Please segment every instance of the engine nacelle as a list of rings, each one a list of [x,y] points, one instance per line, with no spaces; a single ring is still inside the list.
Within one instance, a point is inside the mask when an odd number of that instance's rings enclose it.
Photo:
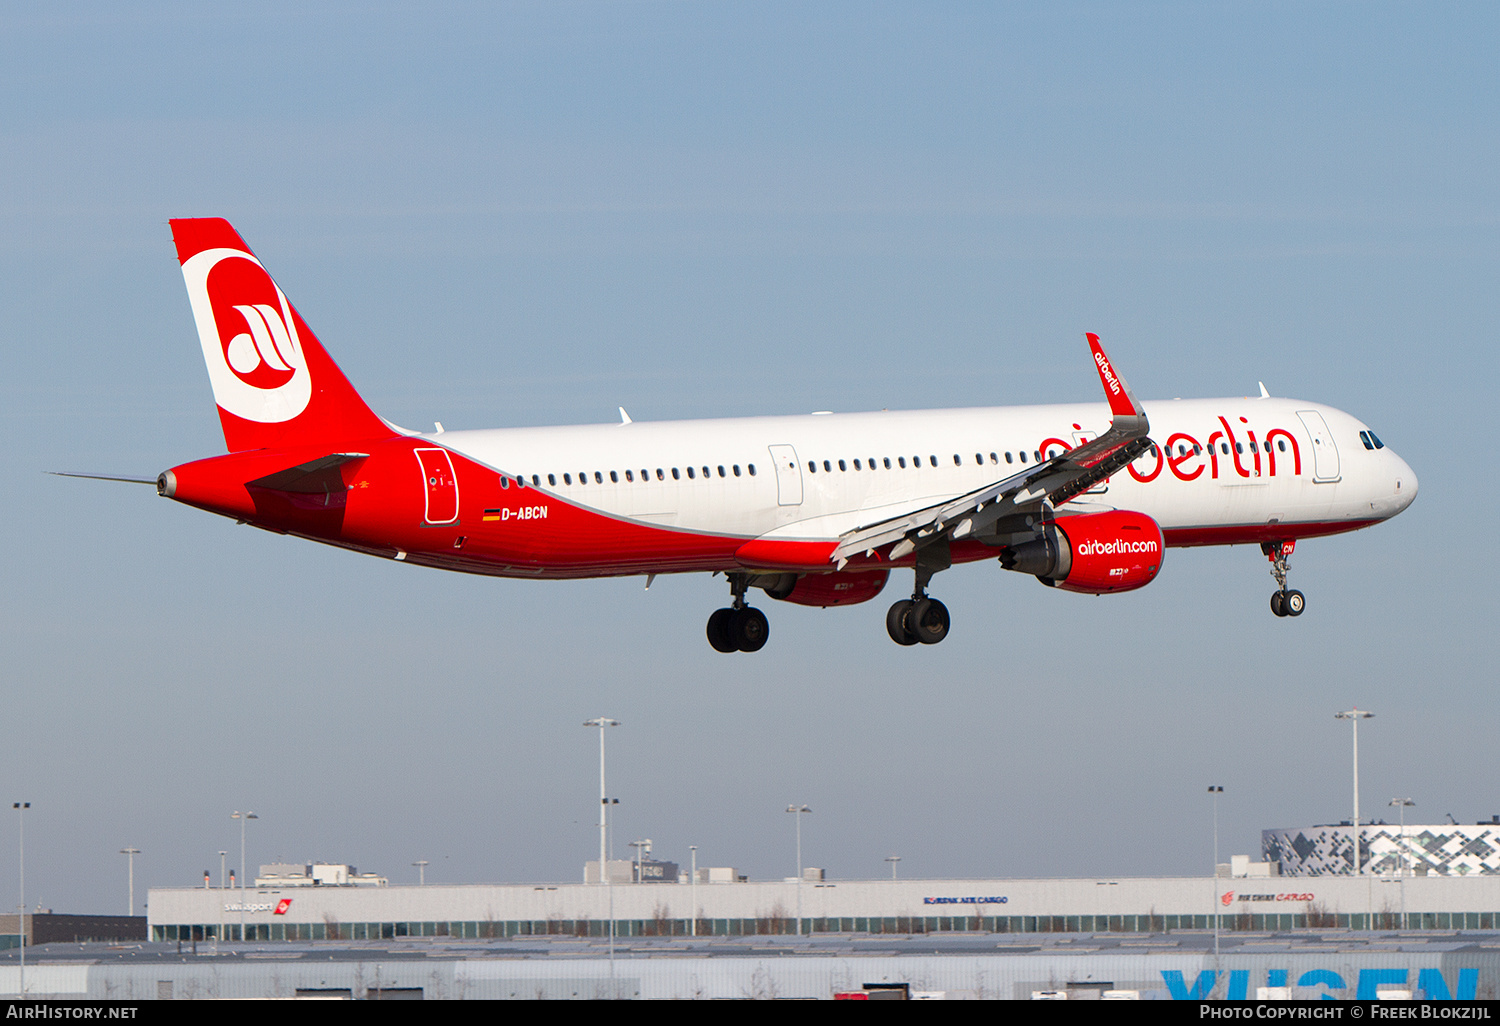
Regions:
[[[765,577],[755,583],[771,597],[798,604],[821,607],[852,605],[868,601],[879,595],[887,583],[889,571],[884,569],[876,571],[850,571],[794,575],[786,574]]]
[[[1159,571],[1164,553],[1164,537],[1158,524],[1147,515],[1130,511],[1115,511],[1069,516],[1048,523],[1041,538],[1005,550],[1000,559],[1004,568],[1035,575],[1045,584],[1065,590],[1094,594],[1134,590],[1151,582]]]

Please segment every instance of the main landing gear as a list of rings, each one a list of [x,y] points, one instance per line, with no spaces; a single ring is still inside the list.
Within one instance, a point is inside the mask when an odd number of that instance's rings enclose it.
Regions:
[[[1295,548],[1295,540],[1262,543],[1262,550],[1272,564],[1271,573],[1278,585],[1278,590],[1272,594],[1270,601],[1271,610],[1278,617],[1299,616],[1304,612],[1306,600],[1302,592],[1287,589],[1288,560]]]
[[[723,653],[759,651],[765,644],[769,635],[769,625],[766,616],[759,610],[745,604],[744,595],[749,583],[748,574],[728,574],[733,600],[732,607],[716,610],[710,617],[707,624],[707,635],[710,645],[717,651]]]
[[[886,620],[887,630],[893,641],[902,646],[939,643],[949,634],[950,622],[948,610],[943,603],[926,595],[926,586],[935,570],[932,566],[919,562],[916,571],[916,583],[912,598],[896,602],[889,609]]]

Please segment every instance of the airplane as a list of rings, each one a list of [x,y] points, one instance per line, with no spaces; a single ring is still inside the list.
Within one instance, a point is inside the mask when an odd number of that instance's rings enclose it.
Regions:
[[[1156,579],[1167,547],[1255,544],[1266,554],[1277,586],[1269,603],[1276,617],[1300,617],[1306,597],[1286,584],[1296,541],[1365,528],[1401,513],[1418,494],[1417,476],[1365,423],[1323,404],[1270,397],[1262,383],[1259,397],[1139,402],[1092,332],[1086,336],[1105,403],[645,422],[573,426],[419,432],[395,426],[368,407],[234,228],[225,219],[173,219],[171,228],[229,453],[172,467],[155,479],[159,495],[261,528],[411,564],[498,577],[560,579],[639,575],[698,572],[725,575],[732,602],[708,617],[707,639],[717,652],[757,652],[770,636],[766,615],[745,600],[752,587],[782,602],[826,608],[876,599],[894,569],[913,571],[913,591],[890,606],[886,629],[897,645],[936,644],[952,625],[945,605],[927,593],[932,577],[955,564],[988,560],[1059,590],[1093,594],[1133,591]]]

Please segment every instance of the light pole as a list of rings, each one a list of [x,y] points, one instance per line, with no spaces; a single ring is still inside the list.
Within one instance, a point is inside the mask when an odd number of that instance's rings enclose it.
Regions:
[[[234,811],[230,818],[240,820],[241,831],[240,894],[239,910],[240,918],[239,941],[245,942],[245,878],[246,824],[248,820],[259,819],[258,815],[252,812],[247,812],[243,814],[238,811]]]
[[[636,860],[635,883],[643,883],[643,859],[645,854],[649,854],[652,844],[651,839],[645,839],[630,842],[630,846],[636,849]]]
[[[127,916],[133,916],[133,859],[135,854],[140,854],[140,850],[132,847],[128,847],[119,851],[122,854],[127,854],[128,858],[128,893]]]
[[[411,864],[419,869],[419,886],[425,886],[425,867],[429,864],[429,860],[421,859]]]
[[[696,900],[697,871],[696,862],[696,854],[698,849],[696,845],[690,845],[691,860],[690,877],[690,882],[692,913],[690,920],[690,936],[696,936],[696,924],[698,916],[698,908]]]
[[[807,805],[800,805],[792,804],[787,807],[786,812],[794,815],[796,827],[797,875],[796,884],[797,906],[797,927],[796,932],[800,936],[802,932],[802,884],[803,872],[801,846],[801,816],[812,811]]]
[[[892,881],[897,881],[897,863],[902,860],[900,855],[892,855],[885,858],[885,861],[890,864]]]
[[[20,906],[19,926],[20,942],[19,962],[20,970],[19,993],[23,999],[26,993],[25,980],[26,905],[24,882],[24,811],[30,808],[30,802],[14,802],[13,807],[18,813],[19,867],[19,884]]]
[[[608,802],[605,779],[605,727],[620,726],[620,721],[601,716],[597,718],[585,721],[583,725],[587,727],[595,727],[599,728],[600,778],[600,818],[599,822],[600,842],[599,870],[601,883],[608,883],[606,842],[607,844],[607,814]]]
[[[214,954],[218,954],[220,940],[224,931],[224,896],[226,880],[226,864],[227,850],[219,850],[221,862],[220,892],[217,902],[219,913],[219,920],[218,927],[215,937]]]
[[[1217,871],[1219,862],[1218,847],[1218,818],[1217,811],[1219,798],[1224,790],[1222,786],[1210,785],[1207,792],[1212,796],[1213,814],[1213,869],[1212,873],[1213,883],[1214,939],[1215,958],[1219,958],[1220,948],[1220,901]]]
[[[1400,816],[1400,847],[1398,857],[1398,871],[1400,879],[1399,885],[1401,906],[1401,929],[1407,929],[1404,887],[1406,873],[1405,865],[1407,845],[1404,824],[1404,812],[1406,807],[1415,807],[1415,802],[1409,798],[1397,798],[1390,801],[1388,805],[1398,807]]]
[[[1361,719],[1373,718],[1374,713],[1358,710],[1357,707],[1347,711],[1335,713],[1335,719],[1346,719],[1351,720],[1353,748],[1353,815],[1351,829],[1353,848],[1351,856],[1353,875],[1362,875],[1362,864],[1360,858],[1360,836],[1358,760],[1358,724]]]
[[[620,721],[601,716],[584,722],[585,727],[597,727],[599,731],[600,779],[600,854],[599,863],[600,879],[607,891],[609,908],[608,948],[611,982],[611,999],[618,996],[615,990],[614,944],[616,931],[612,885],[607,866],[607,812],[609,801],[607,797],[605,771],[605,731],[607,727],[620,726]]]

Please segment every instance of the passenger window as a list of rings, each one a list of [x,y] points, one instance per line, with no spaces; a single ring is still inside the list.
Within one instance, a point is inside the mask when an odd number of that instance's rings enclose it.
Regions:
[[[702,475],[705,479],[711,477],[710,470],[711,469],[707,466],[702,467],[702,468]]]
[[[847,471],[845,460],[841,459],[838,462],[839,469],[842,473]]]
[[[612,470],[613,471],[608,472],[612,483],[618,483],[619,481],[618,473]]]
[[[861,461],[856,458],[853,462],[853,466],[854,470],[859,471],[861,468]]]
[[[1221,442],[1221,450],[1222,454],[1227,455],[1229,454],[1229,447],[1227,442]]]
[[[906,459],[903,455],[902,457],[898,457],[898,464],[900,469],[905,469],[907,465]]]
[[[823,468],[825,472],[831,472],[832,468],[830,461],[824,459],[823,464]]]
[[[1027,454],[1022,450],[1019,454],[1020,461],[1023,465],[1027,462]]]
[[[540,487],[540,480],[539,475],[533,474],[532,477],[532,483],[534,487]]]
[[[883,463],[884,469],[891,470],[891,461],[888,457],[883,459]]]
[[[504,490],[508,490],[509,486],[509,481],[503,474],[499,478],[500,487]]]
[[[563,476],[565,484],[570,485],[572,483],[570,474],[566,473]]]
[[[1286,451],[1286,444],[1284,440],[1278,440],[1277,444],[1279,451],[1284,452]]]
[[[734,476],[739,477],[741,476],[741,469],[739,465],[733,465],[732,468]]]
[[[625,472],[626,482],[633,482],[634,478],[633,471],[627,469]]]
[[[664,473],[662,468],[656,468],[656,476],[659,481],[664,479]]]
[[[690,480],[695,479],[695,468],[690,465],[687,469],[687,475]]]
[[[718,476],[721,478],[727,477],[726,472],[724,465],[718,465],[717,468]]]
[[[990,463],[995,466],[999,461],[997,452],[990,452]]]
[[[1005,454],[1005,460],[1007,464],[1013,464],[1013,458],[1011,452],[1007,451]]]
[[[817,471],[816,461],[810,461],[808,465],[809,472],[815,474]]]
[[[549,473],[548,478],[549,486],[554,487],[556,486],[556,479],[555,474]]]
[[[673,467],[671,470],[672,478],[675,480],[680,480],[679,468]]]
[[[929,455],[930,465],[934,468],[938,466],[938,462],[935,455]]]
[[[750,463],[747,467],[750,476],[755,476],[756,472],[755,465]]]

